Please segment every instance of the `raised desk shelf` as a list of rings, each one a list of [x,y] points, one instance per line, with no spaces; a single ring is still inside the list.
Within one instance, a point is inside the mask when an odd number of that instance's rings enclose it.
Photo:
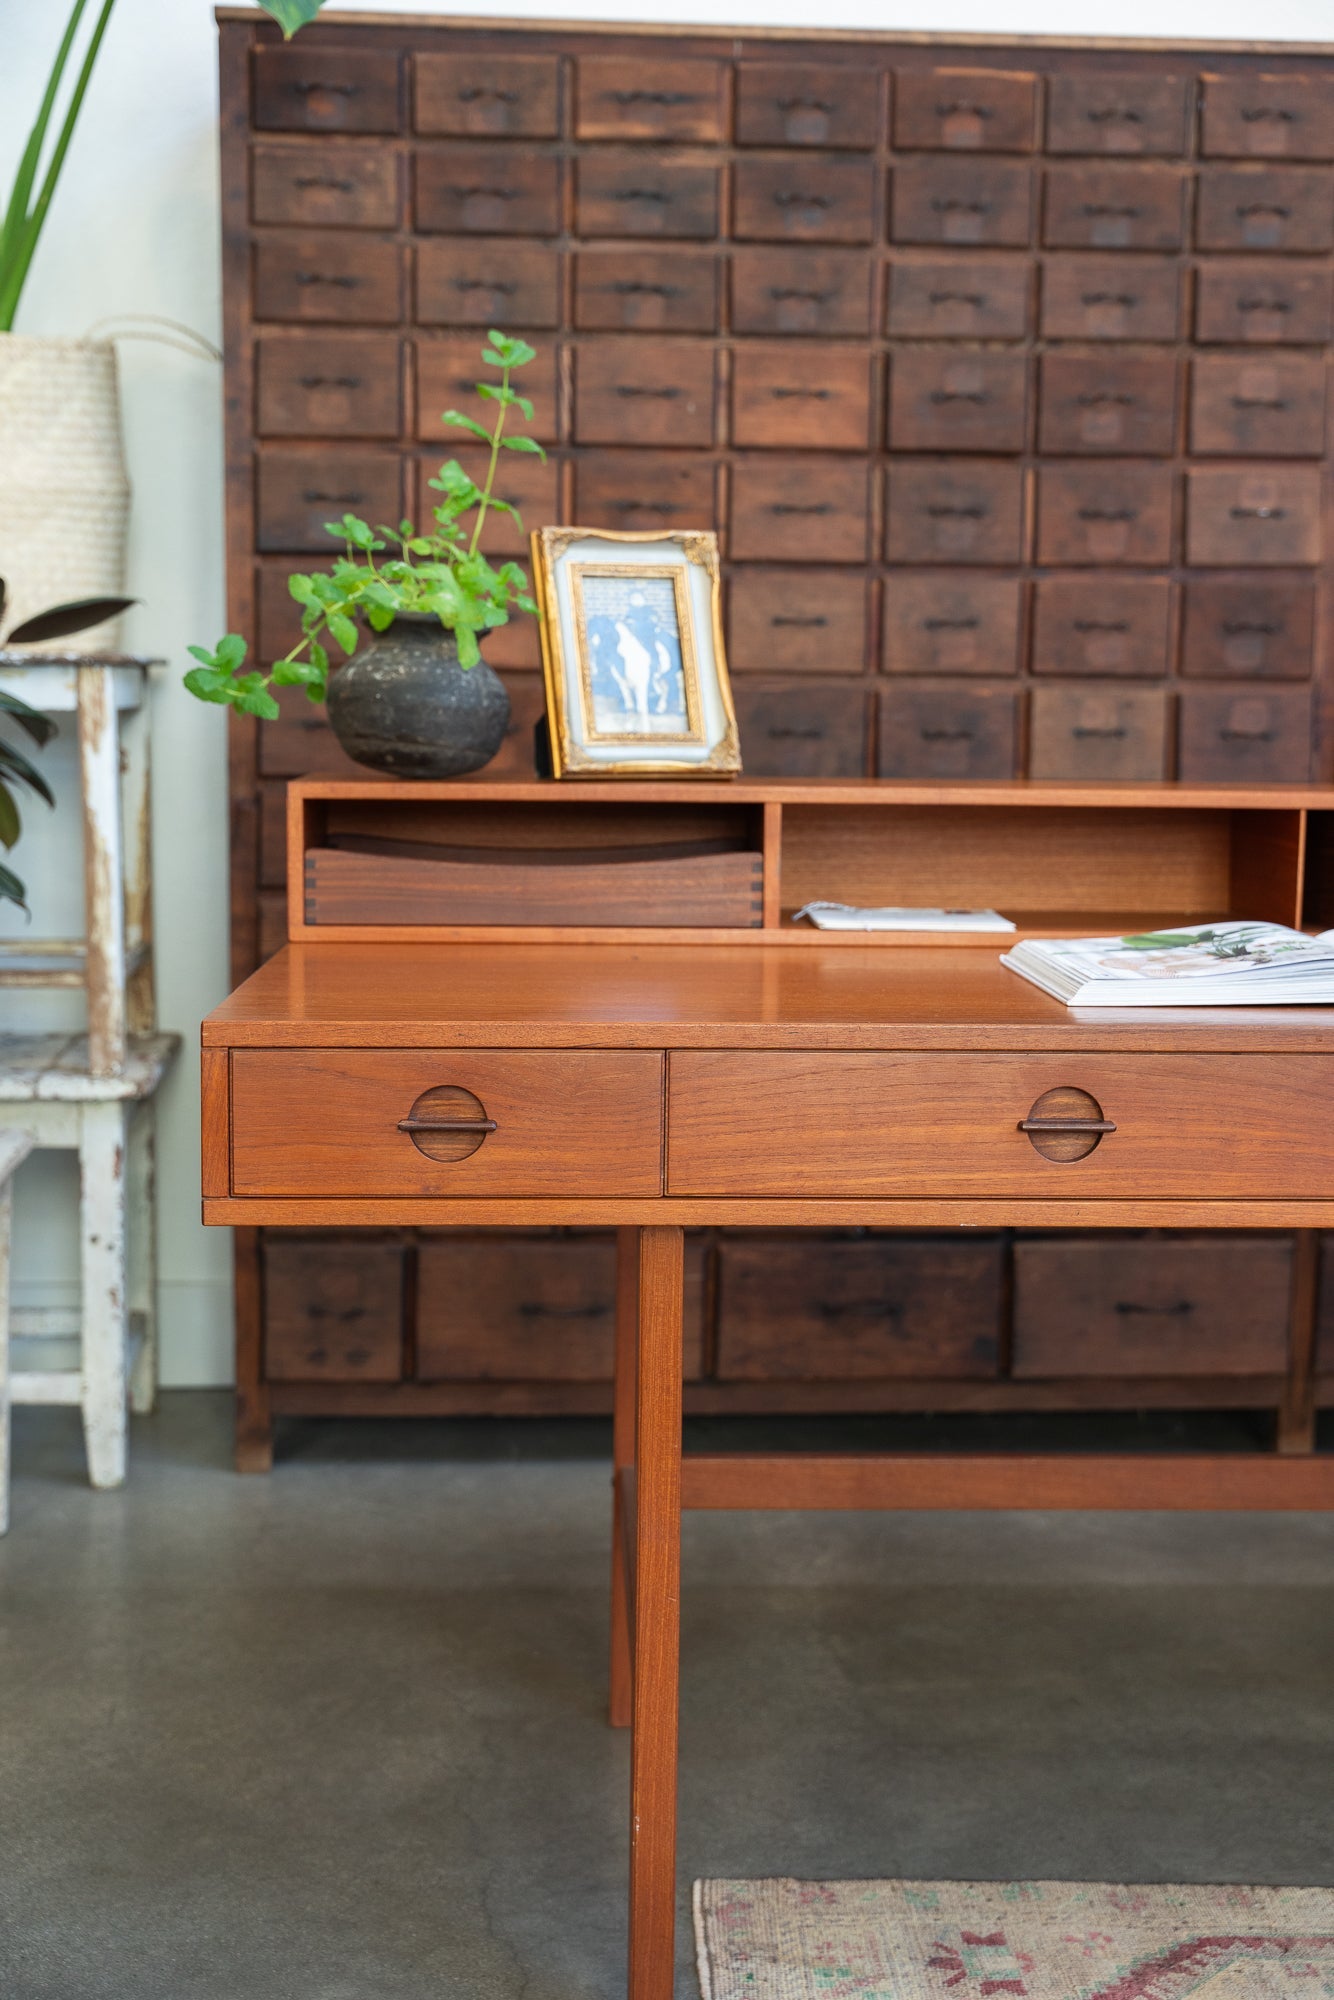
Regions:
[[[907,943],[997,949],[996,934],[829,933],[793,921],[795,911],[814,898],[866,905],[996,907],[1029,936],[1116,932],[1234,916],[1321,928],[1334,923],[1334,788],[1102,786],[1030,782],[937,784],[887,780],[557,784],[479,779],[431,783],[305,778],[289,788],[289,940],[699,943],[893,948]]]

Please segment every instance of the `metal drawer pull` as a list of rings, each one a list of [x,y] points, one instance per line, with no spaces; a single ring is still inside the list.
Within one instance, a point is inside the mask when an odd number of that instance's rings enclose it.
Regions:
[[[981,621],[976,615],[962,618],[930,617],[924,620],[924,629],[929,632],[944,630],[954,630],[965,631],[978,629]]]
[[[616,511],[623,514],[640,511],[671,516],[681,510],[675,503],[642,499],[616,499],[610,503]]]
[[[824,210],[834,205],[831,197],[813,193],[809,194],[796,191],[776,191],[772,197],[774,204],[783,207],[800,207]]]
[[[1248,635],[1275,636],[1282,628],[1270,622],[1241,620],[1233,620],[1223,622],[1222,630],[1227,636]]]
[[[837,107],[833,102],[811,98],[796,97],[778,98],[777,103],[779,110],[786,112],[797,110],[811,110],[828,115],[832,114]]]
[[[1112,405],[1128,407],[1134,406],[1138,399],[1132,393],[1112,391],[1095,391],[1080,394],[1076,399],[1079,407],[1098,407]]]
[[[1074,630],[1081,633],[1124,633],[1130,630],[1129,620],[1120,620],[1075,619]]]
[[[673,198],[671,194],[661,189],[647,189],[633,188],[625,190],[619,190],[614,193],[613,199],[621,203],[638,202],[654,203],[661,205],[670,205]]]
[[[934,211],[941,213],[954,213],[959,212],[982,215],[990,212],[992,204],[988,200],[937,197],[932,199],[931,206]]]
[[[364,496],[359,492],[329,493],[317,490],[304,490],[303,499],[306,504],[339,504],[354,506],[362,503]]]
[[[1126,726],[1102,727],[1075,725],[1070,733],[1076,740],[1095,739],[1117,740],[1126,738],[1128,731]]]
[[[304,375],[299,378],[302,388],[315,389],[325,387],[352,389],[360,386],[361,378],[357,376],[338,376]]]
[[[987,517],[988,510],[983,504],[952,504],[928,504],[925,510],[929,518],[955,518],[979,520]]]
[[[1254,506],[1256,507],[1234,506],[1229,510],[1232,519],[1281,520],[1287,517],[1287,509],[1279,507]]]
[[[1107,508],[1087,507],[1078,510],[1078,519],[1086,521],[1117,522],[1132,522],[1138,517],[1137,510],[1129,508]]]
[[[643,103],[666,107],[673,107],[695,102],[694,94],[687,92],[656,91],[643,89],[615,90],[610,93],[614,102],[623,105]]]
[[[800,616],[774,614],[770,621],[772,627],[825,628],[829,622],[825,615]]]
[[[1118,293],[1102,291],[1081,294],[1081,302],[1086,307],[1111,304],[1127,309],[1133,308],[1140,302],[1138,295],[1127,293]]]
[[[348,82],[340,82],[316,80],[297,80],[291,86],[294,93],[300,96],[307,96],[323,93],[347,97],[359,94],[360,87]]]
[[[798,301],[814,304],[821,304],[833,296],[832,291],[784,287],[769,287],[769,297],[777,302]]]
[[[1096,124],[1112,122],[1131,124],[1143,123],[1143,114],[1138,110],[1131,107],[1109,106],[1089,109],[1085,114],[1089,121]]]
[[[618,384],[615,391],[616,395],[623,398],[651,398],[665,400],[674,400],[683,393],[678,387],[649,385]]]
[[[484,99],[490,99],[503,103],[514,103],[519,101],[519,95],[517,91],[479,85],[462,87],[457,93],[460,103],[471,103]]]
[[[769,510],[776,516],[797,516],[801,515],[820,516],[827,515],[835,511],[830,503],[803,504],[783,503],[774,503]]]
[[[948,729],[922,727],[919,732],[922,742],[964,742],[973,740],[975,731],[965,728]]]
[[[516,288],[515,283],[492,279],[481,279],[458,277],[453,280],[454,289],[461,293],[485,292],[507,297],[512,296]]]
[[[1293,310],[1291,300],[1275,297],[1247,296],[1238,300],[1238,311],[1245,314],[1263,311],[1280,314],[1287,314]]]
[[[350,274],[331,274],[304,272],[296,272],[295,281],[298,287],[307,287],[315,285],[322,285],[345,289],[358,288],[363,280]]]
[[[1115,1122],[1107,1120],[1096,1120],[1084,1118],[1030,1117],[1019,1121],[1018,1129],[1025,1132],[1111,1133],[1117,1130]]]
[[[1155,1306],[1132,1301],[1119,1301],[1114,1304],[1114,1311],[1119,1315],[1136,1315],[1178,1317],[1190,1314],[1193,1310],[1193,1302],[1186,1300],[1180,1300],[1170,1305],[1162,1306]]]
[[[459,186],[455,185],[449,190],[457,200],[480,198],[502,201],[509,201],[519,198],[519,191],[515,189],[482,185],[473,185]]]
[[[621,296],[647,295],[668,298],[679,295],[680,288],[669,284],[623,280],[613,282],[608,288],[614,295]]]
[[[355,187],[355,182],[324,175],[303,175],[294,178],[294,185],[299,188],[321,188],[341,192],[353,192]]]
[[[1287,205],[1255,202],[1250,204],[1240,204],[1236,206],[1236,214],[1243,219],[1266,216],[1281,219],[1290,217],[1291,211]]]
[[[1257,409],[1282,410],[1289,406],[1286,398],[1244,397],[1239,395],[1232,398],[1232,406],[1238,410]]]
[[[457,1118],[436,1119],[410,1117],[398,1122],[397,1129],[404,1133],[423,1132],[491,1132],[498,1129],[496,1121],[492,1119]]]
[[[1276,731],[1269,729],[1252,730],[1236,728],[1224,728],[1219,731],[1221,741],[1268,742],[1275,740]]]
[[[932,306],[948,303],[959,303],[968,305],[980,311],[988,302],[988,296],[984,293],[953,291],[934,291],[929,294],[929,302]]]
[[[992,108],[985,105],[963,101],[939,104],[935,107],[937,117],[943,119],[958,116],[967,116],[985,120],[992,118],[995,114]]]
[[[775,387],[770,393],[775,400],[797,399],[829,400],[833,392],[826,388],[792,387]]]
[[[983,405],[990,400],[988,392],[981,390],[961,390],[939,389],[931,392],[929,398],[930,404],[939,405],[961,402]]]
[[[1090,217],[1111,217],[1133,219],[1142,214],[1139,205],[1085,203],[1082,207],[1082,213]]]

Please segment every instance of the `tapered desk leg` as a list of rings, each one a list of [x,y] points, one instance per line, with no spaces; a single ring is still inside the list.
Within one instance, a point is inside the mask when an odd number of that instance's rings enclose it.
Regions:
[[[639,1233],[634,1227],[617,1230],[617,1263],[614,1373],[613,1504],[609,1694],[609,1719],[612,1727],[629,1727],[632,1720],[631,1595],[626,1571],[630,1554],[627,1481],[632,1483],[635,1451],[636,1363],[639,1308]]]
[[[652,1226],[638,1232],[638,1327],[635,1408],[633,1704],[629,1961],[628,2000],[671,2000],[674,1980],[675,1852],[679,1676],[683,1260],[683,1231]]]

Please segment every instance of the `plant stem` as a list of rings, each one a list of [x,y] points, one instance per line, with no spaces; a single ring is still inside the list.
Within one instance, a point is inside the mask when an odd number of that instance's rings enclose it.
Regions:
[[[477,517],[468,550],[469,558],[476,553],[483,524],[490,499],[496,471],[501,437],[508,405],[504,398],[509,386],[510,369],[507,364],[502,370],[502,399],[499,404],[496,425],[491,441],[491,451],[486,480],[482,493]]]

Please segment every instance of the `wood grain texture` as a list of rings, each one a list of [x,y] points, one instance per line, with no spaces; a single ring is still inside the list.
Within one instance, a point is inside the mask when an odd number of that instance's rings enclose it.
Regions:
[[[230,1055],[226,1049],[213,1047],[201,1050],[201,1187],[205,1197],[223,1197],[231,1192],[230,1133]]]
[[[779,1457],[751,1454],[686,1456],[682,1470],[682,1506],[688,1509],[1032,1509],[1278,1511],[1326,1509],[1334,1504],[1334,1460],[1240,1454],[1189,1456],[1137,1455],[1024,1456],[1006,1453],[972,1456],[921,1453],[863,1457],[859,1455]]]
[[[659,1190],[661,1059],[650,1053],[607,1052],[461,1051],[429,1046],[418,1050],[240,1050],[233,1055],[233,1185],[238,1195],[346,1196],[355,1194],[480,1196],[558,1194],[575,1184],[588,1192],[649,1195]],[[429,1158],[398,1127],[422,1092],[443,1085],[458,1085],[477,1096],[498,1128],[466,1159],[445,1163]]]
[[[638,1323],[636,1385],[634,1564],[635,1585],[628,2000],[672,2000],[674,1959],[676,1798],[680,1611],[682,1233],[676,1228],[649,1228],[640,1232],[638,1247]]]
[[[706,1198],[738,1191],[773,1196],[972,1194],[1047,1200],[1055,1213],[1066,1199],[1182,1197],[1320,1198],[1329,1188],[1328,1056],[1234,1058],[1223,1091],[1209,1057],[1173,1055],[1121,1057],[1081,1052],[1058,1056],[896,1055],[693,1050],[672,1053],[669,1072],[667,1189],[672,1194]],[[1044,1159],[1017,1126],[1044,1092],[1067,1084],[1089,1092],[1116,1127],[1087,1157],[1070,1163]]]

